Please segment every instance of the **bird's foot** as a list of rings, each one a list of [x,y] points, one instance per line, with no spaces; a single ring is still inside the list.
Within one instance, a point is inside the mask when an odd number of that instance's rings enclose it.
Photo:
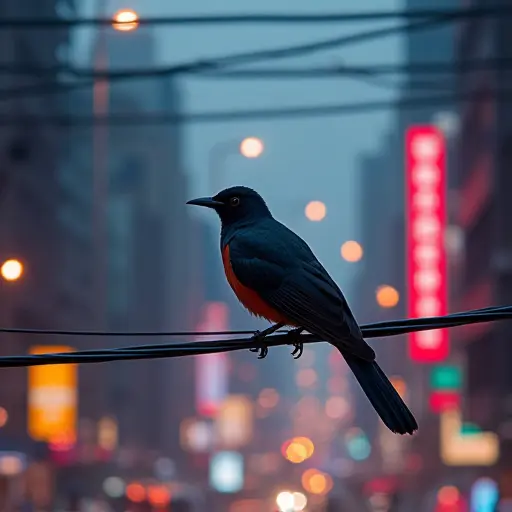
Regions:
[[[277,323],[262,331],[257,330],[251,338],[251,342],[259,342],[261,346],[248,349],[252,352],[259,352],[258,358],[262,359],[266,357],[268,353],[268,347],[264,341],[266,337],[272,334],[285,325],[281,323]]]
[[[301,332],[305,329],[301,328],[297,328],[288,332],[288,336],[290,336],[294,341],[295,339],[295,343],[292,343],[294,349],[291,354],[294,358],[295,359],[297,359],[301,357],[303,353],[304,348],[302,342],[296,341],[300,338]]]
[[[258,359],[262,359],[267,357],[269,350],[267,346],[264,342],[265,337],[266,337],[265,333],[257,330],[251,338],[251,342],[260,342],[261,346],[248,349],[252,352],[258,352]]]

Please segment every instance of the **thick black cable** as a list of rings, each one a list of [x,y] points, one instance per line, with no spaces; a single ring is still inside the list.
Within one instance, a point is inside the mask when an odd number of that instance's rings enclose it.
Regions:
[[[178,357],[244,350],[261,346],[261,342],[251,340],[251,338],[240,338],[182,343],[145,345],[99,350],[91,350],[67,353],[12,356],[0,357],[0,367],[20,367],[53,364],[62,364],[93,363],[143,359],[152,359]],[[362,330],[364,338],[372,338],[399,335],[419,331],[461,326],[478,323],[512,319],[512,306],[491,307],[438,317],[390,321],[374,323],[362,326]],[[63,335],[84,336],[84,331],[38,331],[22,329],[16,330],[1,328],[0,332]],[[266,338],[265,345],[269,347],[289,345],[295,342],[287,333],[278,333]],[[129,334],[133,336],[171,336],[183,333],[138,332]],[[307,334],[299,337],[304,344],[322,342],[317,337]],[[97,336],[111,336],[126,335],[126,333],[103,332],[86,334]],[[224,335],[236,333],[241,331],[226,331]],[[203,337],[213,333],[201,333]],[[185,333],[190,335],[198,333]]]
[[[448,9],[416,9],[343,12],[300,14],[279,13],[271,14],[230,14],[206,15],[142,18],[138,20],[140,26],[185,25],[238,24],[259,24],[292,23],[296,24],[329,23],[407,19],[418,19],[436,16],[451,16],[455,18],[478,18],[484,16],[508,16],[512,15],[512,9],[510,5],[502,5],[503,6]],[[6,18],[0,19],[0,28],[19,29],[38,29],[61,28],[83,26],[112,26],[112,19],[86,18],[65,19],[20,17],[20,18]]]

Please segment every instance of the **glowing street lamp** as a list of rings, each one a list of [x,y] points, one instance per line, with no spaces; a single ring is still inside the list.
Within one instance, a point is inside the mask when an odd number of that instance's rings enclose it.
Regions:
[[[112,26],[115,30],[122,31],[130,31],[134,30],[138,27],[139,23],[139,18],[138,14],[134,11],[130,9],[122,9],[115,13],[112,19]]]
[[[247,158],[258,158],[263,153],[264,149],[264,144],[262,140],[256,137],[247,137],[241,141],[240,146],[240,151],[241,155]]]
[[[23,272],[23,265],[19,260],[15,259],[9,259],[4,262],[0,268],[0,272],[4,280],[9,281],[16,281],[22,276]]]

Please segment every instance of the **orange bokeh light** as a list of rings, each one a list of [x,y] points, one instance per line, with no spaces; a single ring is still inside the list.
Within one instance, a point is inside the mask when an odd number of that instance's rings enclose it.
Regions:
[[[309,220],[314,222],[318,222],[324,219],[326,215],[326,206],[323,202],[319,201],[312,201],[307,204],[305,211],[305,215]]]
[[[341,257],[348,262],[357,262],[361,260],[363,256],[363,248],[358,242],[354,241],[348,241],[343,243],[340,250]]]
[[[281,450],[284,457],[290,462],[297,464],[301,463],[308,459],[313,455],[314,451],[314,444],[309,438],[305,437],[296,437],[292,439],[287,441],[282,445]]]
[[[303,474],[301,480],[303,486],[306,491],[316,495],[324,495],[331,491],[333,485],[332,478],[327,474],[321,472],[315,469],[307,469]]]
[[[135,503],[139,503],[144,501],[146,497],[146,491],[143,485],[136,483],[130,483],[126,488],[126,495],[129,500]]]
[[[378,287],[376,293],[376,298],[377,302],[381,307],[386,308],[393,308],[398,304],[399,300],[399,293],[394,287],[387,285],[383,285]]]

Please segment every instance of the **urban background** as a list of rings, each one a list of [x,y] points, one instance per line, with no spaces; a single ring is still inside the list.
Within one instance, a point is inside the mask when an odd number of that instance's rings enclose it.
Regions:
[[[155,0],[135,5],[74,0],[0,1],[0,327],[68,331],[216,331],[262,328],[236,302],[225,282],[220,262],[217,220],[184,206],[187,200],[235,184],[251,185],[263,193],[276,215],[306,239],[342,287],[360,323],[425,316],[512,303],[511,157],[512,113],[509,97],[512,10],[494,3],[439,0],[365,1],[334,17],[344,7],[326,0],[307,8],[286,0],[258,5],[266,14],[311,15],[310,26],[284,19],[283,24],[194,23],[185,16],[241,13],[237,3],[166,6]],[[273,349],[264,361],[249,351],[167,360],[0,369],[0,511],[318,512],[487,512],[512,510],[512,376],[509,360],[512,325],[505,321],[375,340],[374,346],[383,367],[420,422],[419,432],[411,437],[395,436],[382,426],[336,351],[317,344],[295,362],[287,349]],[[145,337],[65,336],[2,332],[0,356],[83,350],[158,342]],[[84,23],[87,16],[105,19],[106,23]]]

